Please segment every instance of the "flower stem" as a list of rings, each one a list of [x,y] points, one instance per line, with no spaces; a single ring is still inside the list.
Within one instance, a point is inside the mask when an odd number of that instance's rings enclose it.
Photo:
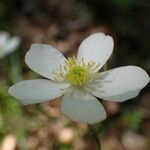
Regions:
[[[93,125],[88,124],[88,126],[90,130],[93,134],[96,142],[97,142],[97,146],[98,150],[101,150],[101,145],[100,140],[98,135],[92,126]]]
[[[14,53],[9,56],[10,69],[9,72],[10,81],[11,79],[12,83],[15,83],[21,80],[22,80],[22,69],[20,64],[19,55],[17,52]]]

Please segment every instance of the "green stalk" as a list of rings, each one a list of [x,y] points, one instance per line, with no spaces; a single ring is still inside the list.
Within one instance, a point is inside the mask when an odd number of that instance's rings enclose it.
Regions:
[[[10,67],[9,72],[9,76],[10,80],[13,84],[21,80],[22,80],[22,71],[20,63],[19,56],[18,52],[16,50],[16,52],[10,55],[9,58],[9,65]]]
[[[100,139],[98,135],[92,126],[93,125],[89,125],[88,123],[88,126],[90,130],[94,136],[95,140],[97,144],[97,149],[100,150],[101,150],[101,144]]]

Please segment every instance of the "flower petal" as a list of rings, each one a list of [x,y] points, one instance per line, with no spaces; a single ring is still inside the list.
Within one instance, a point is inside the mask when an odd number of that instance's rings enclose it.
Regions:
[[[8,39],[7,44],[5,46],[5,50],[9,52],[11,52],[17,49],[21,41],[20,37],[16,36],[13,37]]]
[[[113,47],[114,45],[112,37],[107,35],[107,37],[105,34],[101,33],[96,33],[94,34],[93,34],[84,40],[81,44],[78,51],[77,59],[81,59],[83,57],[85,61],[85,62],[89,62],[94,61],[98,64],[100,64],[99,68],[97,69],[100,69],[106,62],[110,56],[113,50]]]
[[[49,45],[41,44],[32,44],[31,48],[30,49],[27,53],[25,57],[25,61],[28,66],[34,71],[43,76],[50,79],[52,78],[52,74],[53,70],[57,68],[61,65],[63,65],[66,59],[58,50],[53,47]]]
[[[63,98],[61,108],[62,112],[68,117],[73,120],[76,121],[92,124],[103,120],[106,118],[106,113],[103,107],[99,101],[93,96],[88,94],[84,94],[78,91],[79,92],[75,92],[70,95],[65,95]]]
[[[95,86],[97,87],[92,94],[96,96],[97,97],[107,100],[119,102],[123,102],[124,101],[132,98],[137,96],[142,89],[143,88],[147,85],[149,81],[149,77],[147,73],[141,68],[136,66],[123,66],[125,67],[121,67],[107,71],[102,73],[102,80],[98,81]]]
[[[7,40],[9,39],[9,34],[6,32],[0,32],[0,44],[2,47],[7,44]]]
[[[62,96],[64,91],[61,90],[64,89],[68,87],[68,85],[66,84],[61,83],[53,82],[49,80],[41,79],[37,79],[35,80],[28,80],[20,82],[10,87],[8,93],[9,91],[9,94],[18,99],[25,105],[29,104],[40,103],[51,100],[52,99]]]
[[[136,91],[131,91],[117,95],[112,96],[108,97],[104,98],[106,97],[101,98],[103,99],[111,101],[122,102],[126,100],[132,99],[133,98],[137,96],[138,96],[138,95],[140,92],[140,90],[134,90]]]

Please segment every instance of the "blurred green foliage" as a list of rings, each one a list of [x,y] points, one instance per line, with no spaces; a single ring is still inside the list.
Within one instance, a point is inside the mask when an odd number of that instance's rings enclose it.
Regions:
[[[21,138],[24,138],[21,136],[24,136],[23,132],[24,128],[24,121],[22,113],[22,108],[20,104],[13,98],[9,96],[7,91],[7,87],[1,87],[0,90],[0,138],[2,139],[7,133],[11,133],[16,135],[19,139],[20,142],[18,143],[21,143]]]
[[[122,110],[122,115],[121,116],[122,120],[127,127],[128,128],[132,130],[138,130],[140,128],[142,121],[142,119],[138,112],[135,110],[124,110],[123,112]]]
[[[114,52],[116,56],[108,68],[110,68],[122,65],[136,65],[140,66],[150,72],[150,60],[149,62],[150,54],[149,52],[150,48],[150,37],[149,39],[150,31],[149,29],[150,25],[150,9],[149,0],[80,0],[66,0],[65,2],[57,0],[48,1],[48,0],[43,1],[39,0],[0,0],[0,30],[6,30],[9,32],[14,33],[14,29],[19,28],[15,23],[21,18],[26,18],[27,21],[34,26],[39,25],[42,29],[50,25],[55,24],[59,27],[60,33],[64,33],[58,37],[62,40],[68,34],[75,31],[80,32],[86,31],[91,26],[98,25],[106,27],[115,40],[115,47]],[[1,85],[0,90],[0,137],[1,141],[8,133],[14,133],[18,140],[19,149],[24,149],[25,141],[28,136],[38,137],[38,130],[45,127],[50,122],[58,122],[56,118],[51,116],[39,105],[32,107],[30,111],[26,111],[26,108],[23,107],[13,98],[7,93],[8,86],[12,81],[15,82],[23,78],[38,76],[32,72],[27,70],[24,66],[24,60],[19,60],[23,58],[15,54],[10,57],[11,64],[2,62],[0,66],[4,65],[0,73],[0,81],[5,79],[5,86],[0,82]],[[126,103],[126,108],[129,106],[134,106],[134,110],[129,109],[122,109],[115,114],[111,115],[102,124],[105,128],[101,129],[101,126],[97,125],[95,127],[96,132],[100,135],[100,133],[106,134],[111,130],[121,130],[121,125],[124,124],[124,128],[132,130],[144,130],[143,122],[145,121],[139,114],[137,110],[139,103]],[[71,143],[67,144],[56,142],[54,145],[54,149],[65,150],[71,149]],[[43,121],[36,117],[41,114],[45,115],[48,121]],[[83,137],[86,139],[92,139],[92,132],[88,132]],[[143,91],[142,95],[147,94],[149,90],[148,87]],[[78,21],[78,29],[71,27]],[[20,77],[23,71],[20,71],[20,67],[24,68],[22,77]],[[74,127],[74,123],[70,123],[68,127]],[[35,129],[36,133],[35,133],[29,129]],[[23,30],[28,30],[25,25]],[[22,45],[23,50],[26,45]],[[5,67],[8,72],[4,71]],[[24,31],[20,31],[21,35]],[[0,61],[8,61],[7,59]],[[16,65],[15,59],[18,61]],[[23,51],[19,53],[24,53]]]

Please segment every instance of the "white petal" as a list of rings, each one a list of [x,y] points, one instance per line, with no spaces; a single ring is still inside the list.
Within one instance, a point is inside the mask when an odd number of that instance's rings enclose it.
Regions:
[[[66,84],[59,83],[53,82],[49,80],[41,79],[38,79],[34,80],[28,80],[20,82],[14,85],[9,88],[9,94],[18,99],[21,100],[22,103],[26,105],[29,104],[40,103],[51,100],[52,99],[62,96],[63,92],[65,92],[61,90],[69,86]]]
[[[21,40],[18,36],[13,36],[15,37],[11,38],[7,41],[7,45],[5,46],[5,50],[11,52],[17,49],[19,45]]]
[[[100,69],[106,62],[110,56],[113,50],[113,47],[114,45],[112,37],[107,35],[107,37],[105,34],[101,33],[97,33],[93,34],[84,40],[81,44],[78,51],[77,59],[81,59],[83,57],[86,63],[87,62],[96,61],[97,64],[101,64],[100,65],[98,69]]]
[[[33,44],[30,49],[27,53],[25,57],[25,61],[28,66],[34,71],[43,76],[47,78],[52,78],[52,74],[53,70],[57,68],[61,65],[63,65],[66,59],[58,50],[53,47],[49,45],[41,44]]]
[[[103,107],[99,101],[93,96],[88,94],[84,94],[80,92],[76,92],[69,95],[68,96],[66,95],[64,96],[62,102],[61,109],[64,114],[71,119],[75,121],[77,121],[91,124],[96,123],[105,119],[106,117],[106,113]]]
[[[147,85],[149,81],[149,77],[147,73],[141,68],[136,66],[123,66],[125,67],[121,67],[105,72],[102,73],[102,80],[98,81],[96,87],[97,87],[93,93],[92,94],[103,99],[113,101],[122,102],[126,100],[130,99],[137,96],[142,89]]]
[[[9,34],[6,32],[0,32],[0,46],[4,47],[2,46],[6,45],[7,41],[9,38]]]
[[[103,99],[111,101],[122,102],[126,100],[131,99],[137,96],[139,95],[137,94],[139,94],[141,90],[136,90],[134,91],[128,91],[128,92],[117,95],[112,96],[108,97],[110,96],[106,97],[103,97]]]

